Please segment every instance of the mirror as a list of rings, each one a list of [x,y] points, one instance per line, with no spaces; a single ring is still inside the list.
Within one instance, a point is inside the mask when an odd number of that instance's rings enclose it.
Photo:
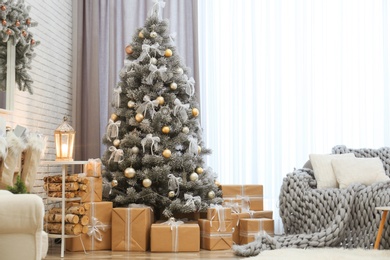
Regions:
[[[5,43],[0,44],[0,64],[4,66],[1,67],[7,69],[6,73],[0,71],[0,109],[13,110],[13,103],[15,84],[15,46],[9,41]]]

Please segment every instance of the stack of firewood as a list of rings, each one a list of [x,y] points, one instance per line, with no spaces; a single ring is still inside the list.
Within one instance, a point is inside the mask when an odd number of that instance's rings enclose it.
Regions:
[[[73,198],[79,196],[84,193],[87,189],[87,185],[89,181],[86,177],[80,177],[76,174],[72,174],[74,175],[69,175],[65,176],[65,198]],[[57,197],[62,198],[62,175],[57,175],[55,176],[50,176],[44,177],[44,188],[47,192],[48,197]]]
[[[70,235],[86,234],[88,232],[88,228],[89,218],[86,214],[89,209],[89,204],[68,203],[65,208],[65,234]],[[44,217],[45,222],[44,226],[44,230],[52,234],[61,234],[62,228],[61,224],[62,218],[62,207],[54,207],[47,212]]]

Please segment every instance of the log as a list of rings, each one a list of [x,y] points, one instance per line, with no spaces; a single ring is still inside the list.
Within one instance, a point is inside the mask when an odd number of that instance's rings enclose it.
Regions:
[[[57,223],[62,221],[62,214],[58,214],[48,213],[46,215],[45,213],[44,220],[47,222],[54,223],[52,222],[57,222]],[[70,223],[74,224],[79,223],[80,219],[81,218],[77,215],[73,214],[66,214],[65,217],[65,223]]]
[[[88,179],[85,177],[78,177],[77,183],[78,182],[81,184],[88,184],[89,183],[89,179]]]
[[[65,224],[65,234],[70,235],[77,235],[81,233],[83,229],[83,226],[79,224]],[[49,233],[54,234],[61,234],[62,230],[62,228],[61,223],[47,223],[45,224],[44,225],[44,230]]]
[[[84,215],[86,213],[85,210],[84,206],[78,204],[78,205],[71,204],[68,208],[68,205],[65,210],[65,213],[68,214]],[[49,213],[60,213],[61,215],[62,209],[63,208],[56,207],[49,209]]]
[[[62,175],[56,175],[54,176],[48,176],[44,177],[44,182],[47,183],[62,183]],[[65,176],[65,182],[77,182],[79,177],[77,175],[73,174],[74,175],[69,175]]]
[[[83,234],[87,234],[89,229],[87,225],[83,225],[85,226],[82,226],[82,232],[81,233]]]
[[[52,197],[61,198],[62,196],[62,191],[55,191],[53,192],[48,192],[48,197]],[[65,198],[73,198],[77,195],[76,194],[75,192],[65,192]]]
[[[79,184],[79,191],[86,191],[88,187],[88,185],[84,184],[80,183],[82,184]]]
[[[51,192],[52,191],[62,191],[62,183],[45,183],[44,185],[44,189],[47,191]],[[65,185],[65,191],[77,191],[79,188],[79,183],[77,182],[66,182]]]
[[[86,215],[84,215],[79,218],[79,223],[84,226],[88,225],[89,221],[89,217]]]

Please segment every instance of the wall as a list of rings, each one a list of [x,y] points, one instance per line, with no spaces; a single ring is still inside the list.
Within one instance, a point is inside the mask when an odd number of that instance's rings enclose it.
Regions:
[[[36,57],[32,61],[31,75],[34,81],[34,94],[31,95],[27,92],[15,91],[14,111],[9,112],[1,111],[0,116],[6,119],[8,125],[14,127],[18,124],[27,128],[31,131],[37,131],[48,137],[47,147],[45,155],[42,160],[55,160],[54,141],[54,131],[62,121],[64,115],[72,115],[72,63],[73,59],[72,36],[72,0],[25,0],[25,3],[31,6],[30,17],[34,20],[38,22],[38,27],[29,28],[36,40],[42,42],[39,46],[35,48]],[[45,195],[43,188],[43,175],[50,173],[60,173],[60,168],[55,166],[49,167],[45,166],[39,168],[35,184],[32,192],[41,195],[44,199]],[[72,118],[70,118],[70,123],[72,126]]]

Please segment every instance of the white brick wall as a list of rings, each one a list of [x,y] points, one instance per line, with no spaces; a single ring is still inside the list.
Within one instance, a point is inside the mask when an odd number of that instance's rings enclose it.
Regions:
[[[33,88],[34,92],[33,96],[26,92],[15,91],[14,111],[10,113],[0,112],[0,116],[4,117],[9,125],[13,127],[18,124],[28,128],[31,131],[37,131],[48,137],[47,149],[43,160],[55,160],[54,141],[53,137],[55,128],[61,123],[64,115],[72,115],[72,5],[72,0],[25,0],[25,3],[31,6],[30,15],[32,19],[38,22],[38,26],[30,29],[36,40],[42,42],[39,46],[35,48],[36,57],[32,60],[32,69],[30,73],[34,81]],[[33,192],[40,195],[45,198],[42,178],[50,172],[60,173],[60,167],[48,167],[44,166],[39,168]],[[72,118],[69,123],[72,124]]]

